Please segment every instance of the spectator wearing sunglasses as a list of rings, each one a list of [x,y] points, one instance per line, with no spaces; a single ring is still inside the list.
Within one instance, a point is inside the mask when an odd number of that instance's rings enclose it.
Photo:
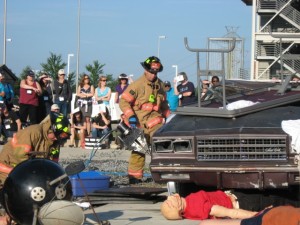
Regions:
[[[110,111],[109,103],[111,96],[111,88],[109,87],[107,87],[107,77],[103,75],[101,75],[98,84],[98,86],[95,91],[95,96],[94,94],[95,100],[99,103],[97,104],[101,104],[103,103]]]
[[[82,113],[83,116],[86,123],[87,129],[87,135],[90,136],[91,128],[91,124],[90,119],[91,121],[92,107],[92,97],[94,96],[95,90],[93,85],[91,85],[90,79],[88,75],[84,74],[81,80],[77,90],[77,98],[78,98],[76,103]]]
[[[119,103],[119,100],[122,94],[128,86],[129,84],[128,76],[126,74],[122,73],[123,74],[120,74],[118,79],[119,81],[118,85],[116,86],[115,103]]]

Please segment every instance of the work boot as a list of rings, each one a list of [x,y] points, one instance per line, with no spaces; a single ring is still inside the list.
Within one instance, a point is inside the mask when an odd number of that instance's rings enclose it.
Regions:
[[[142,179],[138,179],[133,177],[130,177],[129,180],[129,184],[139,184],[143,182]]]

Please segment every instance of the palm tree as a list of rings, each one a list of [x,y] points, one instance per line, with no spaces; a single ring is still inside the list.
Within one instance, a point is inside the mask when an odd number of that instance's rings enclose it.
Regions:
[[[75,93],[76,91],[75,92],[76,86],[76,81],[75,83],[76,77],[76,76],[75,72],[70,72],[68,78],[67,76],[67,80],[71,87],[72,92]]]
[[[111,88],[112,92],[114,92],[118,83],[118,79],[114,79],[112,76],[114,75],[111,74],[106,75],[107,77],[107,86]]]
[[[95,86],[93,87],[97,87],[98,85],[99,75],[102,74],[103,74],[103,68],[105,65],[106,64],[102,64],[97,60],[93,61],[93,64],[90,64],[86,65],[86,69],[90,74],[91,84]]]

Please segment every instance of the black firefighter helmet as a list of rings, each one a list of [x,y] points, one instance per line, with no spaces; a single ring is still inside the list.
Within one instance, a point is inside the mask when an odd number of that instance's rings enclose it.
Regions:
[[[143,62],[141,62],[141,64],[145,70],[151,73],[155,74],[162,71],[163,69],[163,65],[161,63],[160,59],[158,57],[152,56],[148,58]]]
[[[54,200],[72,200],[72,187],[67,176],[59,181],[50,185],[50,182],[65,174],[64,169],[56,163],[47,159],[42,159],[29,159],[17,165],[10,173],[5,181],[2,192],[2,203],[9,216],[18,224],[32,224],[35,210],[37,210],[45,204]]]

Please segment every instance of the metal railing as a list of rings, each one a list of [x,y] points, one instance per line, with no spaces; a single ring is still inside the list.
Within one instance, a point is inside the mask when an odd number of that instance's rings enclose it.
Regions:
[[[280,2],[279,3],[279,8],[284,7],[281,13],[286,16],[286,17],[292,21],[297,25],[299,25],[300,23],[300,12],[290,5],[288,5],[284,6],[284,3]]]
[[[277,1],[275,0],[271,1],[265,0],[259,0],[257,3],[257,8],[260,9],[277,9]]]
[[[271,56],[275,57],[279,55],[279,44],[277,43],[273,44],[275,43],[259,43],[258,41],[257,46],[257,56]]]
[[[298,72],[299,74],[300,68],[300,57],[299,55],[291,54],[288,52],[284,55],[283,56],[283,64],[285,64],[289,66],[291,69],[292,67],[294,71],[292,72]]]
[[[258,79],[261,78],[267,74],[264,73],[270,72],[270,68],[277,62],[281,64],[283,70],[283,66],[284,67],[290,71],[292,73],[296,73],[294,72],[300,71],[300,58],[295,55],[293,57],[293,54],[289,53],[289,51],[293,46],[296,43],[288,41],[290,42],[288,46],[286,48],[282,48],[282,46],[281,39],[274,44],[258,43],[257,44],[257,52],[256,50],[257,55],[262,56],[267,56],[274,57],[273,63],[272,61],[267,68],[260,68],[258,72]]]

